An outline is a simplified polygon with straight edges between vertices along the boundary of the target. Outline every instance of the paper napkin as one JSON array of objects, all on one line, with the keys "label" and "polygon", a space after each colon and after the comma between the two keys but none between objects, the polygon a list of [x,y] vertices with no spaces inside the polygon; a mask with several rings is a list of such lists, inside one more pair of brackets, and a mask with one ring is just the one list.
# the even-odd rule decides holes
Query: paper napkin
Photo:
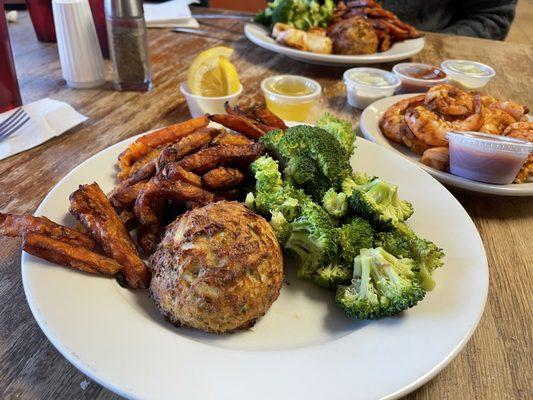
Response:
[{"label": "paper napkin", "polygon": [[[22,106],[22,107],[30,117],[30,121],[10,136],[4,139],[0,140],[0,160],[36,146],[50,139],[63,133],[88,119],[87,117],[79,113],[67,103],[47,98],[41,100]],[[14,109],[4,113],[0,114],[0,123],[13,113],[18,109]]]},{"label": "paper napkin", "polygon": [[199,26],[197,20],[193,18],[188,5],[198,2],[195,0],[171,0],[161,3],[144,3],[144,13],[146,24],[148,28],[170,28],[179,27],[198,28]]}]

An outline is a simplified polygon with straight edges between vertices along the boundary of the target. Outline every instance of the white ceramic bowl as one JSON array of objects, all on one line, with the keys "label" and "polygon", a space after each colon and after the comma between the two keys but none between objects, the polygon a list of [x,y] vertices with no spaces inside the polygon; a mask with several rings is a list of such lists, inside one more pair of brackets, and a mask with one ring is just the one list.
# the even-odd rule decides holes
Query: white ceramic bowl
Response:
[{"label": "white ceramic bowl", "polygon": [[191,116],[194,118],[201,116],[207,113],[212,114],[225,114],[224,104],[227,100],[230,106],[234,106],[242,92],[243,88],[240,83],[239,88],[234,94],[218,97],[206,97],[192,94],[189,89],[187,82],[183,82],[180,86],[180,90],[185,97]]}]

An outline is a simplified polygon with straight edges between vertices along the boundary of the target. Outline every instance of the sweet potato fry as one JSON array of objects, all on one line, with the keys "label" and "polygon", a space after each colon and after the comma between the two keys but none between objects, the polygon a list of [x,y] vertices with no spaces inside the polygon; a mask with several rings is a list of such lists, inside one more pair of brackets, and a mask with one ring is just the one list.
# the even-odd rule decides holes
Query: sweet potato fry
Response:
[{"label": "sweet potato fry", "polygon": [[266,125],[275,128],[281,129],[285,131],[287,127],[282,119],[277,116],[266,108],[264,107],[256,107],[253,112],[255,117],[261,122]]},{"label": "sweet potato fry", "polygon": [[171,200],[181,203],[185,203],[189,201],[193,201],[199,204],[204,205],[212,201],[214,196],[213,193],[181,181],[172,181],[161,178],[155,177],[148,182],[141,192],[135,204],[135,213],[139,221],[144,225],[149,225],[158,222],[160,218],[157,211],[158,205],[157,201],[161,199]]},{"label": "sweet potato fry", "polygon": [[146,166],[154,162],[157,158],[165,146],[159,146],[159,147],[152,149],[145,155],[133,163],[128,173],[126,174],[119,173],[119,179],[126,180],[124,179],[129,179],[135,176],[142,176],[146,174]]},{"label": "sweet potato fry", "polygon": [[145,254],[149,255],[153,253],[160,239],[161,229],[161,224],[157,222],[153,224],[147,225],[140,225],[137,232],[137,241],[139,245]]},{"label": "sweet potato fry", "polygon": [[108,275],[112,276],[118,273],[123,267],[114,260],[105,256],[93,252],[83,247],[77,246],[55,239],[44,234],[34,233],[29,232],[24,236],[23,243],[23,250],[28,253],[56,264],[67,266],[89,273]]},{"label": "sweet potato fry", "polygon": [[228,102],[226,101],[224,105],[227,114],[241,117],[251,122],[264,133],[276,128],[271,126],[270,126],[257,118],[252,112],[248,112],[243,110],[238,106],[230,107]]},{"label": "sweet potato fry", "polygon": [[149,285],[150,275],[144,263],[138,254],[134,243],[127,229],[98,185],[94,183],[89,185],[80,185],[79,189],[70,195],[70,211],[85,227],[89,229],[93,237],[101,246],[107,256],[114,259],[123,266],[122,272],[130,288],[145,288]]},{"label": "sweet potato fry", "polygon": [[251,139],[256,140],[260,139],[266,132],[257,127],[252,121],[243,117],[237,115],[217,114],[207,116],[211,121],[216,122],[226,127],[244,135]]},{"label": "sweet potato fry", "polygon": [[115,188],[108,196],[110,203],[116,208],[132,208],[140,192],[146,183],[148,181],[142,181],[129,186],[120,185]]},{"label": "sweet potato fry", "polygon": [[132,231],[136,226],[138,223],[136,216],[133,210],[131,209],[125,209],[120,212],[119,217],[122,222],[125,226],[128,231]]},{"label": "sweet potato fry", "polygon": [[205,116],[197,118],[156,130],[140,137],[118,156],[119,166],[122,176],[127,176],[134,162],[142,157],[158,146],[173,142],[199,129],[208,125],[209,121]]},{"label": "sweet potato fry", "polygon": [[245,177],[243,173],[237,169],[224,167],[219,167],[208,172],[202,176],[202,183],[208,188],[217,190],[230,188],[236,186],[244,181]]},{"label": "sweet potato fry", "polygon": [[35,233],[44,235],[56,240],[69,244],[73,246],[81,247],[92,250],[96,247],[95,241],[90,237],[78,231],[58,224],[45,217],[37,217],[30,215],[22,215],[6,214],[0,213],[0,235],[15,237],[22,237],[30,233]]},{"label": "sweet potato fry", "polygon": [[223,132],[216,137],[211,143],[210,146],[225,145],[247,145],[253,143],[253,141],[245,136],[237,133]]},{"label": "sweet potato fry", "polygon": [[220,132],[220,130],[213,128],[202,128],[185,137],[176,144],[168,147],[164,150],[163,150],[158,159],[157,164],[157,169],[158,173],[167,163],[177,161],[209,144]]},{"label": "sweet potato fry", "polygon": [[213,201],[218,201],[225,200],[229,201],[238,200],[243,200],[244,198],[245,190],[242,188],[233,188],[231,189],[226,189],[213,191],[215,197]]},{"label": "sweet potato fry", "polygon": [[166,165],[162,172],[162,176],[166,179],[173,181],[179,180],[184,182],[198,187],[202,187],[202,181],[201,177],[192,172],[186,170],[178,164],[173,162]]},{"label": "sweet potato fry", "polygon": [[199,174],[203,174],[208,171],[221,166],[246,166],[263,154],[264,148],[262,144],[257,143],[242,146],[232,145],[224,145],[211,147],[203,149],[182,159],[178,164],[189,171]]}]

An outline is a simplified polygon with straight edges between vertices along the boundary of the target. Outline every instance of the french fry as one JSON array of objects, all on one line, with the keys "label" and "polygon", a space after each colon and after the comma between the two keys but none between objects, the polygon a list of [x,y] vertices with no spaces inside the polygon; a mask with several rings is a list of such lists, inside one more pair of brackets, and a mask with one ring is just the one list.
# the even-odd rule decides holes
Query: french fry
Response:
[{"label": "french fry", "polygon": [[154,252],[158,242],[159,242],[161,230],[161,224],[158,222],[153,224],[147,225],[140,225],[137,232],[137,241],[141,249],[148,255]]},{"label": "french fry", "polygon": [[56,264],[71,267],[89,273],[108,275],[112,276],[118,273],[122,268],[120,264],[114,260],[89,250],[83,247],[77,246],[55,239],[44,234],[28,232],[23,239],[23,250],[28,253]]},{"label": "french fry", "polygon": [[253,141],[245,136],[241,134],[235,133],[223,132],[216,137],[211,143],[211,146],[224,145],[247,145],[253,143]]},{"label": "french fry", "polygon": [[162,172],[162,176],[166,179],[173,181],[179,180],[198,187],[202,187],[202,180],[200,176],[192,172],[186,170],[177,163],[173,162],[166,165]]},{"label": "french fry", "polygon": [[263,154],[264,148],[262,144],[256,143],[241,146],[231,145],[216,146],[203,149],[182,159],[178,164],[189,171],[199,174],[203,174],[212,169],[222,166],[246,166]]},{"label": "french fry", "polygon": [[208,188],[217,190],[221,189],[225,189],[237,186],[244,181],[245,177],[243,173],[237,169],[224,167],[219,167],[208,172],[202,176],[202,183]]},{"label": "french fry", "polygon": [[91,233],[93,237],[101,246],[107,256],[114,259],[123,266],[122,272],[129,287],[134,288],[145,288],[149,285],[150,275],[144,263],[138,254],[134,243],[127,229],[98,185],[94,183],[89,185],[80,185],[79,189],[70,195],[70,211]]},{"label": "french fry", "polygon": [[132,208],[140,192],[146,183],[148,181],[143,181],[134,184],[130,186],[125,186],[121,184],[114,189],[108,196],[110,203],[116,208]]},{"label": "french fry", "polygon": [[38,233],[69,244],[73,246],[77,246],[92,250],[96,247],[95,241],[90,237],[78,231],[58,224],[45,217],[37,217],[30,215],[24,215],[6,214],[0,213],[0,235],[15,237],[22,237],[30,233]]},{"label": "french fry", "polygon": [[202,117],[191,119],[187,121],[156,130],[140,137],[118,156],[119,166],[121,171],[119,175],[122,179],[127,176],[134,162],[142,157],[158,146],[173,142],[199,129],[208,125],[209,121],[204,115]]},{"label": "french fry", "polygon": [[239,115],[217,114],[207,116],[211,121],[216,122],[226,127],[242,134],[246,136],[251,139],[256,140],[260,139],[266,132],[262,130],[257,126],[252,121]]},{"label": "french fry", "polygon": [[128,231],[132,231],[136,226],[138,223],[136,216],[133,210],[131,209],[125,209],[120,212],[119,217],[122,222],[125,226]]}]

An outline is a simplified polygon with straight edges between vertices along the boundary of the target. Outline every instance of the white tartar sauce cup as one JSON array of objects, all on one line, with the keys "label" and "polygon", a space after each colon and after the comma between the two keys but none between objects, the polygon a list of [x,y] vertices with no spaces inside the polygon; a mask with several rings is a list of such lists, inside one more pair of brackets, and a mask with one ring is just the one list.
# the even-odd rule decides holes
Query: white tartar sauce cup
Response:
[{"label": "white tartar sauce cup", "polygon": [[238,98],[242,92],[243,88],[241,84],[238,90],[234,93],[230,95],[217,97],[209,97],[192,94],[186,81],[180,85],[180,92],[184,95],[191,115],[194,118],[207,114],[226,114],[224,105],[227,100],[230,106],[234,106],[237,102]]},{"label": "white tartar sauce cup", "polygon": [[533,143],[524,140],[495,135],[476,132],[456,131],[450,131],[445,135],[449,142],[450,162],[450,173],[468,179],[482,182],[498,184],[511,184],[528,156],[533,150]]},{"label": "white tartar sauce cup", "polygon": [[441,67],[447,74],[452,82],[466,90],[477,89],[484,87],[496,74],[495,70],[488,65],[473,61],[465,60],[446,60],[441,63]]},{"label": "white tartar sauce cup", "polygon": [[347,92],[347,103],[351,106],[362,110],[372,103],[384,97],[392,96],[401,83],[397,76],[390,72],[375,68],[368,68],[353,68],[344,72],[343,77]]}]

